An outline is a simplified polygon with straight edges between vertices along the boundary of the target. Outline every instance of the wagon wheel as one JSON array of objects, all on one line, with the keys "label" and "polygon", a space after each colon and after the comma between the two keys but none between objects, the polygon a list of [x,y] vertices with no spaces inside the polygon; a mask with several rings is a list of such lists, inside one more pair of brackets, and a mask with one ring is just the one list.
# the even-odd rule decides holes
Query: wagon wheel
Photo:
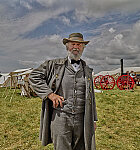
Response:
[{"label": "wagon wheel", "polygon": [[120,76],[117,80],[117,86],[120,90],[133,89],[134,85],[134,81],[132,77],[127,75],[124,75]]},{"label": "wagon wheel", "polygon": [[102,80],[100,79],[104,76],[100,75],[94,78],[94,84],[97,89],[100,89],[101,87],[100,82]]},{"label": "wagon wheel", "polygon": [[102,89],[106,90],[110,90],[114,88],[115,84],[115,80],[112,76],[108,75],[106,75],[102,77],[100,84]]}]

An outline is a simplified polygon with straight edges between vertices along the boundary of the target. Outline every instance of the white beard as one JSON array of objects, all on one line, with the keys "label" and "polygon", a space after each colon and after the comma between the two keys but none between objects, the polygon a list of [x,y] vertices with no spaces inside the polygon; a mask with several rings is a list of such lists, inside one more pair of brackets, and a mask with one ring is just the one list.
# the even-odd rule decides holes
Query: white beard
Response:
[{"label": "white beard", "polygon": [[70,51],[68,49],[67,53],[68,51],[68,57],[71,59],[73,59],[77,61],[78,60],[79,60],[82,55],[82,52],[81,52],[77,50],[78,52],[77,56],[76,54],[75,56],[72,52],[77,49],[72,49],[74,50]]}]

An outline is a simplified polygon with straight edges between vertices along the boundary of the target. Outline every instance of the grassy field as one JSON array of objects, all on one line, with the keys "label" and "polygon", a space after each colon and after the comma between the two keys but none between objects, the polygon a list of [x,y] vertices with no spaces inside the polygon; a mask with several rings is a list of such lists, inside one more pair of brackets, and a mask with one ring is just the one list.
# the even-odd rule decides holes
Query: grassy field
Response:
[{"label": "grassy field", "polygon": [[[96,140],[97,150],[140,150],[140,87],[139,87],[133,91],[123,91],[116,89],[109,91],[105,91],[102,93],[96,93],[96,98],[98,117],[97,127],[96,134]],[[34,98],[21,97],[18,89],[13,97],[10,103],[10,98],[12,94],[13,90],[7,90],[9,91],[8,95],[5,100],[5,95],[3,95],[5,90],[4,88],[0,88],[0,150],[53,150],[53,145],[51,144],[45,147],[42,147],[38,139],[39,131],[39,126],[41,105],[41,101],[38,97]]]}]

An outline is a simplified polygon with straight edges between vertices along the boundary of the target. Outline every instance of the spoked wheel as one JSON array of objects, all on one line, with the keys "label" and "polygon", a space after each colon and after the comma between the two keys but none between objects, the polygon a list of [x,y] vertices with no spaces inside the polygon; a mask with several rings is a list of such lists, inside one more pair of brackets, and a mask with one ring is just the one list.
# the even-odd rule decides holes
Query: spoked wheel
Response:
[{"label": "spoked wheel", "polygon": [[112,76],[108,75],[104,75],[106,76],[103,76],[100,82],[101,88],[105,90],[110,90],[114,88],[115,84],[115,80]]},{"label": "spoked wheel", "polygon": [[94,78],[94,84],[97,89],[100,89],[101,87],[100,82],[103,76],[101,75],[100,75]]},{"label": "spoked wheel", "polygon": [[134,81],[132,77],[127,75],[124,75],[120,76],[117,80],[117,86],[120,90],[133,89],[134,85]]}]

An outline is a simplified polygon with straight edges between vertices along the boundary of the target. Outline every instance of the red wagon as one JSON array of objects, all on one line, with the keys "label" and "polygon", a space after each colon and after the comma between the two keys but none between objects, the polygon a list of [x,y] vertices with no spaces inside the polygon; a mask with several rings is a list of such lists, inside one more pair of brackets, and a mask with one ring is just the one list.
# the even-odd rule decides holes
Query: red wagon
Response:
[{"label": "red wagon", "polygon": [[115,84],[117,84],[117,87],[121,90],[133,89],[134,85],[134,81],[132,77],[128,75],[123,75],[119,77],[118,78],[116,82],[115,80],[112,76],[108,75],[103,76],[101,75],[99,76],[98,76],[94,79],[94,83],[95,87],[99,89],[102,88],[104,90],[110,90],[114,88]]}]

